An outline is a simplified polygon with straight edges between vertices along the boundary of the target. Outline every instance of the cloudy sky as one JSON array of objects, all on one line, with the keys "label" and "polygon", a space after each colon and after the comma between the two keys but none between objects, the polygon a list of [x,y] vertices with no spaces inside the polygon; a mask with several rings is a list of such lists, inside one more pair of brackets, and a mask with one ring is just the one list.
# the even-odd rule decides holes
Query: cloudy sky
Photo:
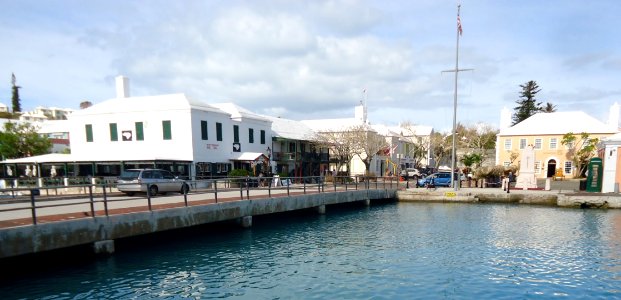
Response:
[{"label": "cloudy sky", "polygon": [[[455,73],[441,73],[455,68],[457,0],[360,1],[356,0],[311,1],[159,0],[44,0],[0,0],[0,101],[10,106],[12,72],[17,76],[23,111],[42,105],[78,109],[81,101],[99,102],[115,97],[114,76],[129,76],[132,96],[181,93],[209,103],[232,102],[255,112],[297,120],[325,118],[351,117],[366,88],[370,123],[392,125],[405,121],[432,126],[440,131],[452,128]],[[605,120],[609,105],[621,100],[621,0],[463,0],[461,11],[463,34],[460,38],[459,67],[475,70],[459,73],[457,120],[468,124],[483,122],[497,126],[501,108],[514,108],[522,84],[533,79],[542,87],[537,99],[555,104],[559,111],[583,110],[595,117]]]}]

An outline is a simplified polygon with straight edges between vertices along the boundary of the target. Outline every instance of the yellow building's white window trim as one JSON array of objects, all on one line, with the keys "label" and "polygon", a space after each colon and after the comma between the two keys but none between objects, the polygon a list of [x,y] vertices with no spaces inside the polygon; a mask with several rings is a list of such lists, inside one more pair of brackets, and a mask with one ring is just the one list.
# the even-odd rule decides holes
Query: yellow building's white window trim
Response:
[{"label": "yellow building's white window trim", "polygon": [[506,150],[511,150],[512,146],[512,140],[510,139],[505,139],[504,144],[505,151]]},{"label": "yellow building's white window trim", "polygon": [[557,138],[550,138],[550,141],[549,148],[553,150],[557,149],[557,147],[558,143]]},{"label": "yellow building's white window trim", "polygon": [[541,161],[536,161],[534,165],[535,171],[536,174],[540,174],[541,172]]},{"label": "yellow building's white window trim", "polygon": [[570,174],[572,173],[573,163],[571,161],[567,161],[564,163],[564,167],[563,169],[565,174]]},{"label": "yellow building's white window trim", "polygon": [[535,141],[534,145],[534,149],[542,149],[542,139],[540,138],[536,138]]},{"label": "yellow building's white window trim", "polygon": [[520,140],[519,149],[525,149],[527,144],[527,140],[525,138],[521,138]]}]

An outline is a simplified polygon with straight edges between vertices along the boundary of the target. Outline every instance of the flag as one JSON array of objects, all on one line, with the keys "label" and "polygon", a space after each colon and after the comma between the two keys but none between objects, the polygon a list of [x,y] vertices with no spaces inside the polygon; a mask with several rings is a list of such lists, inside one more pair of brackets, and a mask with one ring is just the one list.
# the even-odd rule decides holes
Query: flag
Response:
[{"label": "flag", "polygon": [[460,37],[462,34],[462,27],[460,17],[458,14],[457,19],[457,27]]},{"label": "flag", "polygon": [[16,78],[13,72],[12,75],[12,84],[14,87],[16,82]]}]

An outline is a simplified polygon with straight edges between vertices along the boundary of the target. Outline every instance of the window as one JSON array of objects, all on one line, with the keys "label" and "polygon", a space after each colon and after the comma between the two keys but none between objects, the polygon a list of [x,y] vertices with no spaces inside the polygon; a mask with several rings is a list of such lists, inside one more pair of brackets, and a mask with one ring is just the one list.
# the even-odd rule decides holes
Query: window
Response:
[{"label": "window", "polygon": [[290,142],[289,145],[289,152],[292,153],[296,152],[296,144],[294,142]]},{"label": "window", "polygon": [[218,123],[217,121],[216,126],[216,135],[217,141],[222,141],[223,139],[222,127],[222,123]]},{"label": "window", "polygon": [[520,139],[520,142],[519,149],[525,149],[526,145],[526,141],[527,143],[526,139],[522,138],[524,139]]},{"label": "window", "polygon": [[85,127],[86,137],[86,141],[89,142],[93,142],[93,134],[92,125],[90,124],[86,124]]},{"label": "window", "polygon": [[260,142],[261,144],[265,144],[266,143],[265,136],[265,132],[266,134],[265,130],[260,130]]},{"label": "window", "polygon": [[542,139],[540,138],[536,138],[535,140],[534,149],[541,149],[542,147]]},{"label": "window", "polygon": [[207,122],[208,121],[201,121],[201,136],[202,140],[208,140]]},{"label": "window", "polygon": [[238,125],[234,125],[233,128],[234,139],[234,143],[239,143],[239,127]]},{"label": "window", "polygon": [[162,120],[163,138],[165,140],[170,140],[172,139],[171,130],[171,121],[169,120],[164,120],[163,122]]},{"label": "window", "polygon": [[535,173],[539,174],[541,170],[541,161],[536,161],[534,165],[535,171]]},{"label": "window", "polygon": [[505,139],[505,147],[504,145],[505,150],[511,150],[512,144],[512,143],[511,139]]},{"label": "window", "polygon": [[509,161],[505,161],[504,163],[503,161],[503,166],[505,167],[509,167],[510,166],[510,162]]},{"label": "window", "polygon": [[567,174],[571,174],[572,170],[572,162],[570,161],[566,161],[564,165],[564,173]]},{"label": "window", "polygon": [[551,138],[550,141],[549,148],[552,149],[557,149],[557,138]]},{"label": "window", "polygon": [[135,126],[136,138],[137,141],[143,141],[144,139],[144,133],[143,126],[143,122],[135,122]]},{"label": "window", "polygon": [[248,135],[249,133],[249,143],[254,143],[254,132],[253,128],[249,128]]},{"label": "window", "polygon": [[111,123],[109,124],[110,134],[110,140],[113,141],[118,141],[118,137],[117,124],[115,123]]}]

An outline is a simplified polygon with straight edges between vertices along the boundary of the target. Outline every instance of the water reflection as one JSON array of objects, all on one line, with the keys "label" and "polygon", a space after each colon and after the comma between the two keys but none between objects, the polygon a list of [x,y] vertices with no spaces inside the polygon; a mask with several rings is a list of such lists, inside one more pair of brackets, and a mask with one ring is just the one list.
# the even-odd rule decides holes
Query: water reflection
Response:
[{"label": "water reflection", "polygon": [[328,208],[326,215],[282,215],[271,218],[256,218],[251,229],[227,228],[204,228],[184,233],[175,233],[152,240],[140,240],[127,247],[120,242],[118,254],[78,267],[68,267],[57,272],[6,283],[0,287],[2,298],[89,299],[211,298],[297,299],[316,298],[376,298],[380,299],[413,298],[488,299],[566,296],[574,298],[604,298],[619,297],[621,211],[576,210],[532,206],[453,204],[416,204],[400,203],[375,206],[362,210],[355,208]]}]

